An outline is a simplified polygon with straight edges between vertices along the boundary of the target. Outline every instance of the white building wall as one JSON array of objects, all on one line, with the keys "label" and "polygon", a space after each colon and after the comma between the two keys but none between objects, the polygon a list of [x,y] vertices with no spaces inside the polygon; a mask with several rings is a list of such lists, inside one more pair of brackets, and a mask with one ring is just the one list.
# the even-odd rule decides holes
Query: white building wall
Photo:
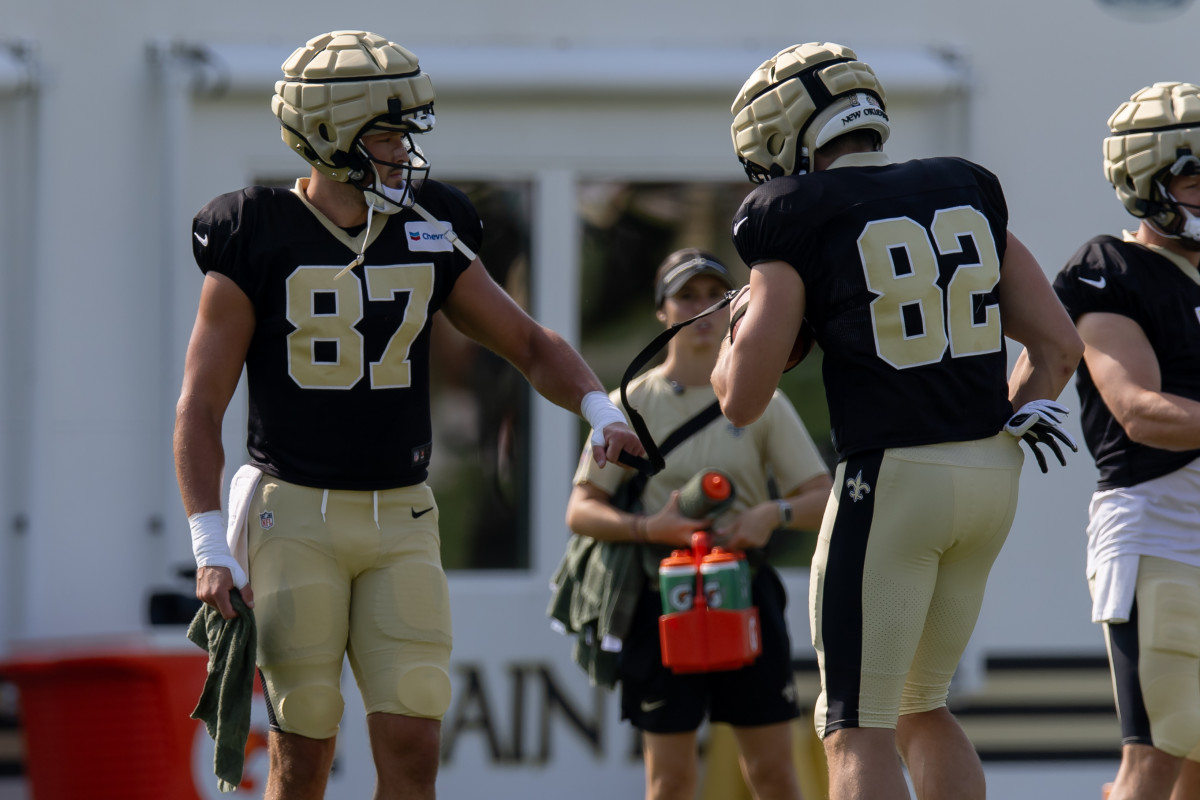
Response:
[{"label": "white building wall", "polygon": [[[275,2],[150,3],[143,0],[0,0],[0,213],[0,655],[23,640],[143,632],[146,591],[171,580],[170,569],[190,556],[171,466],[169,430],[200,279],[187,246],[190,215],[211,197],[263,175],[300,174],[304,165],[283,147],[267,103],[272,78],[254,65],[275,63],[310,36],[340,26],[372,29],[415,49],[439,90],[439,127],[427,146],[438,178],[522,177],[538,187],[535,314],[574,340],[576,243],[568,212],[576,181],[587,178],[738,180],[742,175],[728,144],[728,102],[756,63],[794,41],[819,38],[850,44],[877,66],[892,95],[893,156],[964,154],[998,173],[1007,191],[1014,229],[1052,274],[1087,237],[1131,224],[1100,174],[1100,145],[1107,115],[1134,90],[1156,80],[1199,80],[1190,39],[1200,11],[1190,7],[1171,20],[1121,18],[1096,0],[1061,3],[1013,0],[1001,6],[942,0],[813,4],[774,0],[739,6],[707,0],[588,3],[476,0],[435,4]],[[996,566],[975,641],[976,652],[1098,651],[1082,576],[1084,511],[1095,473],[1084,453],[1045,477],[1030,464],[1011,541]],[[459,659],[494,662],[496,680],[529,652],[547,653],[581,698],[587,695],[536,614],[498,627],[487,598],[510,594],[510,608],[538,609],[562,541],[561,508],[576,447],[571,417],[540,401],[535,410],[535,570],[498,579],[453,576]],[[214,72],[194,72],[171,53],[178,42],[221,47],[246,59],[225,94],[210,92]],[[935,50],[955,54],[963,92],[925,71]],[[243,441],[240,396],[225,426],[231,474]],[[804,575],[791,575],[794,638],[804,643]],[[8,46],[28,43],[36,80]]]}]

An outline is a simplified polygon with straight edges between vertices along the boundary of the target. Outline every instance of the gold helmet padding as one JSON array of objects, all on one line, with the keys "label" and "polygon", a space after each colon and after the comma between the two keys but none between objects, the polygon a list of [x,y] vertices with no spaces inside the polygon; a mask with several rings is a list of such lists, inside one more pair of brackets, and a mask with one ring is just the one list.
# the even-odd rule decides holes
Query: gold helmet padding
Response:
[{"label": "gold helmet padding", "polygon": [[858,59],[854,51],[842,45],[826,42],[790,46],[759,66],[740,89],[731,108],[734,119],[731,130],[734,148],[749,177],[756,182],[782,175],[798,174],[809,170],[811,153],[836,135],[863,128],[873,129],[885,142],[890,132],[885,107],[885,93],[872,68]]},{"label": "gold helmet padding", "polygon": [[1137,91],[1113,113],[1107,122],[1111,133],[1103,142],[1104,174],[1126,209],[1136,217],[1150,217],[1169,228],[1178,214],[1175,203],[1164,195],[1160,187],[1165,184],[1164,172],[1171,169],[1182,158],[1190,155],[1200,157],[1200,87],[1189,83],[1161,82]]},{"label": "gold helmet padding", "polygon": [[424,133],[433,127],[432,108],[435,96],[430,77],[421,71],[416,54],[378,35],[362,31],[334,31],[311,39],[306,45],[295,50],[282,66],[284,79],[277,82],[271,106],[282,125],[282,138],[288,146],[326,175],[338,181],[361,179],[365,166],[353,149],[364,128],[372,124],[382,128]]}]

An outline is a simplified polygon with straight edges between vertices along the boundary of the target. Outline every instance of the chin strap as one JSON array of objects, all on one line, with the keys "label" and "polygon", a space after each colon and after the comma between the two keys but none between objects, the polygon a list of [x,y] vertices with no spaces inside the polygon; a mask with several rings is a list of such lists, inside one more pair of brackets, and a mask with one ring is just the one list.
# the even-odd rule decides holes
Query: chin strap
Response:
[{"label": "chin strap", "polygon": [[1178,211],[1184,219],[1184,224],[1179,232],[1178,236],[1190,239],[1194,241],[1200,241],[1200,218],[1192,214],[1188,206],[1180,202],[1172,196],[1168,194],[1174,202]]}]

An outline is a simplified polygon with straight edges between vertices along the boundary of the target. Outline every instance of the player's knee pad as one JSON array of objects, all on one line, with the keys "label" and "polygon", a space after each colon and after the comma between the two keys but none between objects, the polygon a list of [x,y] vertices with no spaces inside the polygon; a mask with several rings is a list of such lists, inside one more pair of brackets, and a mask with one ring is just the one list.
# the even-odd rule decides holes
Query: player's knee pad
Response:
[{"label": "player's knee pad", "polygon": [[370,713],[379,712],[414,717],[441,720],[449,708],[451,696],[451,684],[448,671],[439,664],[421,663],[398,669],[390,669],[365,675],[362,681],[366,711]]},{"label": "player's knee pad", "polygon": [[425,718],[441,719],[449,708],[451,697],[451,683],[448,673],[439,667],[432,665],[419,665],[407,670],[400,678],[397,688],[395,704],[378,710]]},{"label": "player's knee pad", "polygon": [[324,685],[307,685],[290,690],[275,702],[275,716],[281,730],[314,739],[327,739],[336,736],[344,708],[342,696],[336,688]]}]

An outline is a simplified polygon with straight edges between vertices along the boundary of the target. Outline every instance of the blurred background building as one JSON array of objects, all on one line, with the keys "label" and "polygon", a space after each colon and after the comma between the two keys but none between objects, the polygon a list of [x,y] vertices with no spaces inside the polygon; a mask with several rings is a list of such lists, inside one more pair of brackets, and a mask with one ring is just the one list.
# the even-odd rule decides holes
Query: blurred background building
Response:
[{"label": "blurred background building", "polygon": [[[291,183],[308,168],[282,144],[268,101],[282,61],[309,37],[337,28],[372,29],[416,51],[437,92],[437,129],[422,141],[436,178],[467,188],[485,217],[484,264],[530,312],[577,344],[610,387],[656,329],[647,327],[653,269],[665,253],[682,246],[704,246],[737,262],[728,238],[731,215],[749,188],[729,142],[729,104],[751,70],[784,46],[813,39],[847,43],[875,68],[888,93],[892,158],[963,155],[995,171],[1006,189],[1012,227],[1052,275],[1087,237],[1133,226],[1102,177],[1100,143],[1108,114],[1136,89],[1159,80],[1200,81],[1190,39],[1200,13],[1189,0],[1012,0],[1000,6],[933,0],[844,4],[765,0],[747,6],[704,0],[573,2],[458,0],[432,4],[122,0],[0,0],[0,578],[0,661],[190,652],[183,638],[193,561],[169,450],[175,403],[201,279],[189,246],[190,216],[213,196],[252,183]],[[546,621],[547,581],[564,549],[564,505],[584,432],[575,418],[530,393],[509,367],[442,324],[438,325],[433,486],[438,495],[455,622],[455,700],[445,723],[440,791],[444,797],[636,796],[642,781],[636,738],[617,718],[615,698],[592,689]],[[1084,452],[1063,471],[1025,470],[1022,508],[992,578],[985,607],[955,695],[956,708],[981,751],[995,797],[1092,798],[1115,772],[1118,740],[1099,629],[1091,624],[1083,574],[1086,506],[1096,474]],[[22,699],[16,683],[0,683],[0,799],[30,797]],[[810,536],[782,544],[800,687],[816,694],[805,607]],[[367,797],[372,776],[360,708],[349,702],[330,797]],[[783,385],[829,453],[818,359],[808,359]],[[230,475],[243,455],[244,398],[240,391],[225,422]],[[194,748],[198,797],[217,796],[199,731]],[[714,731],[708,791],[715,797],[729,755]],[[244,797],[261,790],[262,753],[249,759]]]}]

